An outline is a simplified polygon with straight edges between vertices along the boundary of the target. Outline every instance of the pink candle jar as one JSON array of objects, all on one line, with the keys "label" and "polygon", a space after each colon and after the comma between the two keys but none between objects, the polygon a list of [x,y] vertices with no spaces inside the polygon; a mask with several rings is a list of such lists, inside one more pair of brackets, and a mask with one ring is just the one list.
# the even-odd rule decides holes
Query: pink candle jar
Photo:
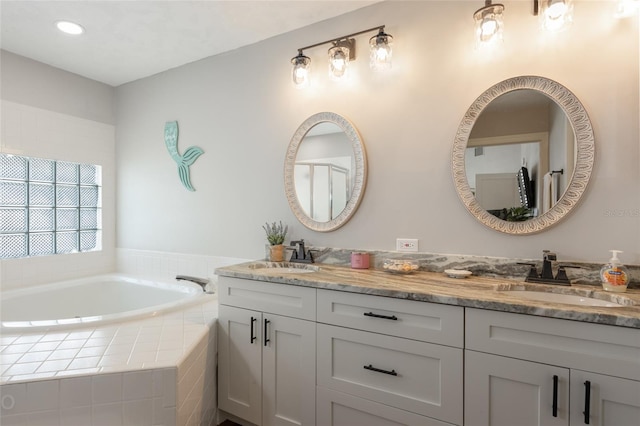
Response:
[{"label": "pink candle jar", "polygon": [[369,269],[369,264],[370,258],[369,253],[361,252],[352,252],[351,257],[351,268],[356,269]]}]

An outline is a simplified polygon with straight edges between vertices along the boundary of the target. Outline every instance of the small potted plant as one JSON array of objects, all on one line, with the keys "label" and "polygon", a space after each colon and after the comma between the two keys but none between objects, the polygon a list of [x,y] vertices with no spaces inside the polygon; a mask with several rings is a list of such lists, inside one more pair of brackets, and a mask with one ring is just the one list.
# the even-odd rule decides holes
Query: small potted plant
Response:
[{"label": "small potted plant", "polygon": [[283,243],[284,243],[288,229],[288,225],[283,225],[281,221],[278,223],[274,222],[270,225],[268,222],[263,225],[263,229],[265,230],[269,244],[269,260],[275,262],[280,262],[284,260],[285,250]]}]

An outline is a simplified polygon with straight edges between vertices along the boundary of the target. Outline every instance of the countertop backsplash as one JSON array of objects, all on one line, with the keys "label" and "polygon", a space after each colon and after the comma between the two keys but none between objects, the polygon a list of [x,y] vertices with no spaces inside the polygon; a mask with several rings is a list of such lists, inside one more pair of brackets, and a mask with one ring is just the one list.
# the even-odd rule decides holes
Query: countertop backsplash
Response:
[{"label": "countertop backsplash", "polygon": [[[463,255],[440,254],[420,252],[376,251],[314,247],[310,248],[315,251],[314,258],[317,263],[322,263],[343,266],[349,266],[352,252],[365,252],[370,254],[370,264],[372,269],[381,269],[384,258],[414,259],[420,262],[420,270],[432,272],[442,272],[447,269],[463,269],[471,271],[474,275],[517,280],[524,280],[529,270],[529,266],[518,263],[535,263],[539,272],[542,266],[542,259],[520,259]],[[559,265],[571,267],[566,269],[567,274],[571,282],[575,284],[594,285],[600,286],[600,269],[604,264],[565,261],[559,260],[553,262],[554,275]],[[629,288],[640,288],[640,265],[633,265],[625,264],[630,276]]]}]

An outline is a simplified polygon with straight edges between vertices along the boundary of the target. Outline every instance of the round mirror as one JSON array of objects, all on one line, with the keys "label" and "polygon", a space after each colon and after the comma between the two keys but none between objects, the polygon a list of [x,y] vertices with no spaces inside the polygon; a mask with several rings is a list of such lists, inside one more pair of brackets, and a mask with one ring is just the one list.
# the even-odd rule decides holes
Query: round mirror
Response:
[{"label": "round mirror", "polygon": [[482,223],[495,230],[511,234],[528,234],[541,231],[555,224],[567,215],[578,202],[586,188],[593,167],[594,155],[594,137],[591,123],[583,106],[569,90],[557,82],[542,77],[522,76],[503,81],[486,90],[468,109],[458,129],[454,143],[452,158],[453,179],[457,192],[468,211]]},{"label": "round mirror", "polygon": [[296,131],[288,147],[285,162],[285,191],[290,207],[297,218],[304,226],[315,231],[326,232],[334,230],[345,224],[355,212],[362,198],[366,182],[367,170],[365,149],[362,141],[354,126],[342,116],[327,111],[310,116]]}]

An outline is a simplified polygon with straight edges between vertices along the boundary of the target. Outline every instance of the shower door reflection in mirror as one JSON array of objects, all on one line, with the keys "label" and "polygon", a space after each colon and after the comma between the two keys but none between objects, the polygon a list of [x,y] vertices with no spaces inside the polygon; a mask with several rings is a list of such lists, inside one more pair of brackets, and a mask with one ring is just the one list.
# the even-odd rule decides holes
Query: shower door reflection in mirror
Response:
[{"label": "shower door reflection in mirror", "polygon": [[[296,190],[300,204],[307,215],[317,221],[324,222],[332,220],[342,212],[350,196],[349,192],[350,168],[342,167],[330,162],[325,162],[325,158],[309,162],[297,162],[294,170]],[[341,163],[349,162],[349,157],[335,158],[333,161]]]}]

